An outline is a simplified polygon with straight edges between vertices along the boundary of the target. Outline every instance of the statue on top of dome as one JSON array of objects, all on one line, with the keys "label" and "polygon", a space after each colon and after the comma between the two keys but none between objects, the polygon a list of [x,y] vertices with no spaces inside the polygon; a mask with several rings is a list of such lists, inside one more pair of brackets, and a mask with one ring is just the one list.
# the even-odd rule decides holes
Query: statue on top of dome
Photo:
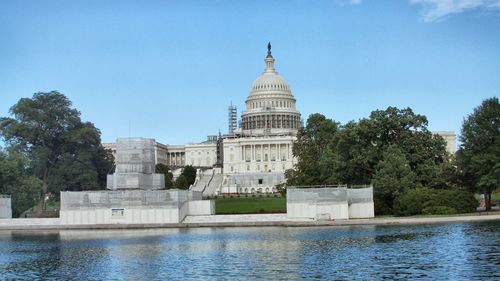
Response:
[{"label": "statue on top of dome", "polygon": [[267,54],[267,58],[272,58],[271,51],[271,44],[272,43],[268,42],[267,49],[268,49]]}]

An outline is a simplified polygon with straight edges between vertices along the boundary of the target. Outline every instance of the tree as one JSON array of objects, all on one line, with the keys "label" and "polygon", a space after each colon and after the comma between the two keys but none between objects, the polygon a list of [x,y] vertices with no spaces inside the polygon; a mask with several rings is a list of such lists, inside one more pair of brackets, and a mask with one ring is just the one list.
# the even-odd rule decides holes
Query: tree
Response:
[{"label": "tree", "polygon": [[318,185],[325,184],[330,177],[331,173],[328,169],[329,165],[328,163],[329,159],[323,157],[323,171],[318,167],[318,163],[325,152],[331,153],[328,149],[334,138],[337,130],[337,123],[320,114],[316,113],[309,116],[305,127],[299,129],[296,140],[294,141],[292,149],[293,155],[299,159],[293,170],[289,170],[285,173],[288,185]]},{"label": "tree", "polygon": [[418,186],[434,188],[447,188],[450,184],[450,177],[453,173],[453,167],[448,161],[444,139],[431,133],[427,128],[427,117],[414,113],[410,108],[400,109],[389,106],[386,110],[374,110],[368,118],[363,118],[357,122],[351,121],[343,125],[336,123],[320,114],[314,114],[309,117],[306,126],[298,131],[297,138],[293,145],[293,154],[298,160],[294,168],[285,172],[288,185],[322,185],[339,184],[356,185],[377,182],[374,186],[374,192],[378,197],[377,212],[387,212],[391,209],[395,195],[401,191],[401,186],[413,187]]},{"label": "tree", "polygon": [[40,191],[41,183],[39,179],[31,175],[29,167],[29,160],[21,154],[13,149],[4,154],[0,148],[0,194],[7,195],[11,195],[11,204],[13,213],[13,217],[18,217],[25,211],[33,207]]},{"label": "tree", "polygon": [[189,165],[188,165],[183,168],[182,174],[185,178],[187,182],[187,187],[191,186],[195,182],[196,178],[196,170],[193,166]]},{"label": "tree", "polygon": [[298,161],[293,170],[287,171],[287,183],[295,185],[317,185],[341,183],[353,185],[358,184],[365,184],[371,182],[384,152],[389,146],[394,145],[399,148],[408,162],[409,168],[416,174],[419,185],[431,187],[444,187],[446,183],[442,173],[443,165],[448,162],[445,147],[445,142],[442,137],[433,135],[427,128],[427,120],[425,116],[416,114],[409,108],[403,109],[388,107],[387,109],[373,111],[368,118],[364,118],[357,122],[352,121],[342,126],[319,114],[314,114],[310,116],[305,127],[298,132],[297,139],[294,143],[293,152]]},{"label": "tree", "polygon": [[484,100],[481,105],[475,108],[473,113],[467,117],[464,121],[460,138],[462,143],[457,153],[457,163],[459,173],[462,183],[474,191],[478,191],[484,194],[486,210],[491,210],[491,193],[500,186],[500,106],[498,97],[494,97],[489,99]]},{"label": "tree", "polygon": [[382,159],[377,166],[373,179],[375,205],[377,205],[377,210],[379,214],[387,214],[392,212],[393,204],[395,198],[406,190],[415,187],[415,175],[411,170],[403,152],[395,145],[390,145],[382,155]]},{"label": "tree", "polygon": [[37,213],[39,216],[44,208],[46,194],[51,193],[57,195],[59,190],[101,189],[105,187],[105,180],[107,172],[111,169],[113,161],[111,154],[104,149],[100,142],[100,133],[91,122],[82,122],[78,111],[71,107],[71,102],[61,93],[54,91],[46,93],[35,93],[32,98],[21,98],[9,111],[14,118],[0,118],[0,134],[11,146],[15,147],[29,159],[31,167],[35,175],[41,180],[42,184],[37,207]]},{"label": "tree", "polygon": [[175,183],[175,187],[181,189],[188,189],[189,185],[187,180],[185,176],[182,174],[176,179]]},{"label": "tree", "polygon": [[160,163],[156,165],[156,172],[164,174],[165,180],[165,188],[168,189],[173,188],[174,183],[173,182],[173,175],[167,165]]}]

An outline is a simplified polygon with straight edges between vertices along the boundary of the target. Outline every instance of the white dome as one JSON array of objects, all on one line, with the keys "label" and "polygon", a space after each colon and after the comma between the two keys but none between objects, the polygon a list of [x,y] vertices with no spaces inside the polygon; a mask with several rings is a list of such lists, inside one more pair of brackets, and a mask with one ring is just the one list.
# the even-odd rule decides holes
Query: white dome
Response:
[{"label": "white dome", "polygon": [[253,83],[251,88],[250,95],[257,93],[266,92],[281,93],[291,95],[291,90],[289,85],[287,81],[281,76],[275,72],[266,72],[258,77]]},{"label": "white dome", "polygon": [[257,136],[260,135],[295,135],[297,131],[302,125],[300,113],[296,110],[295,105],[296,101],[286,80],[275,71],[274,64],[275,61],[271,54],[271,45],[268,43],[268,52],[265,61],[266,66],[264,72],[253,82],[249,95],[246,100],[246,111],[242,112],[242,118],[241,127],[244,134]]},{"label": "white dome", "polygon": [[273,95],[285,95],[293,98],[290,87],[287,81],[281,76],[276,72],[274,65],[275,61],[271,54],[270,45],[268,45],[268,53],[265,62],[266,66],[264,72],[253,82],[248,99],[255,98],[255,96],[272,94]]}]

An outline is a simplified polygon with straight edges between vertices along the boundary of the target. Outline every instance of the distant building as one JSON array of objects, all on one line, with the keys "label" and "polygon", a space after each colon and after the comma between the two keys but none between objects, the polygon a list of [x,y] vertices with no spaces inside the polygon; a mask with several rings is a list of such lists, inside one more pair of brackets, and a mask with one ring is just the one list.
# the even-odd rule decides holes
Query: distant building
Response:
[{"label": "distant building", "polygon": [[437,131],[435,132],[431,132],[434,134],[443,137],[446,142],[446,151],[451,154],[455,154],[457,149],[456,148],[456,136],[455,132],[451,131]]}]

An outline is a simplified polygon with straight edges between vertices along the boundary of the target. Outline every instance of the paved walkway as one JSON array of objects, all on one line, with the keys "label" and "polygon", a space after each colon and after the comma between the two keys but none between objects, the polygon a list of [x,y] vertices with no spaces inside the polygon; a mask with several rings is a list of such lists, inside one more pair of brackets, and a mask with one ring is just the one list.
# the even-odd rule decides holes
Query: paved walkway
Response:
[{"label": "paved walkway", "polygon": [[291,219],[286,217],[286,214],[254,214],[250,215],[223,215],[201,216],[187,216],[182,223],[168,224],[111,224],[89,225],[61,225],[59,218],[19,219],[0,219],[0,230],[35,230],[58,229],[119,229],[134,228],[138,229],[151,228],[177,228],[200,227],[234,227],[257,226],[281,226],[288,227],[331,226],[368,225],[393,225],[461,222],[489,221],[500,220],[500,214],[491,215],[458,216],[436,217],[390,217],[367,219],[358,219],[327,221],[320,221],[300,219]]},{"label": "paved walkway", "polygon": [[288,218],[286,214],[280,214],[254,214],[232,215],[217,215],[195,216],[188,216],[184,219],[183,223],[189,224],[198,223],[222,223],[235,222],[233,223],[242,222],[242,223],[249,222],[277,222],[298,221],[303,222],[312,221],[314,220],[300,219],[296,219]]}]

